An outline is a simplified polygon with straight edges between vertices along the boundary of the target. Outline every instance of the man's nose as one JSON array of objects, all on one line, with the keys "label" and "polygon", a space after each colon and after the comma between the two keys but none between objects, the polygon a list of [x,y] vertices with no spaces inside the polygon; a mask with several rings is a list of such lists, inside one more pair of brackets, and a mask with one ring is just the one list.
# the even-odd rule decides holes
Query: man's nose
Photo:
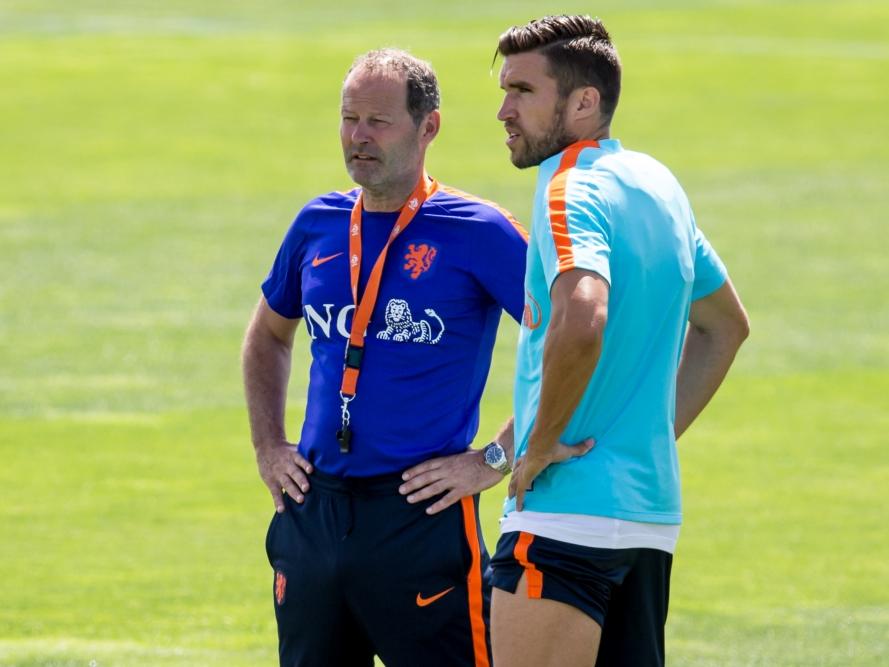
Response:
[{"label": "man's nose", "polygon": [[501,121],[513,120],[516,116],[515,109],[508,96],[505,97],[497,114],[497,119]]},{"label": "man's nose", "polygon": [[351,141],[355,144],[366,144],[372,139],[372,135],[369,124],[363,121],[359,121],[353,126],[351,134]]}]

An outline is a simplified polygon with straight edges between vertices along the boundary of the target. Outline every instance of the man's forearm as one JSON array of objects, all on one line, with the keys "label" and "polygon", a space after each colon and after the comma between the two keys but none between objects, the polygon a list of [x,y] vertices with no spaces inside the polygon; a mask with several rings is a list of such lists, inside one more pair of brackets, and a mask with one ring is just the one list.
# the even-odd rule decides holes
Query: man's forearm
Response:
[{"label": "man's forearm", "polygon": [[514,416],[511,416],[503,425],[494,437],[493,441],[499,444],[503,449],[509,462],[511,468],[514,464],[515,437],[514,432]]},{"label": "man's forearm", "polygon": [[712,333],[690,326],[686,339],[678,371],[676,393],[676,412],[674,429],[676,438],[682,435],[701,412],[716,392],[726,375],[743,340],[743,336]]},{"label": "man's forearm", "polygon": [[569,326],[551,326],[547,332],[543,355],[541,395],[535,423],[529,438],[528,455],[544,457],[550,455],[558,443],[560,437],[578,406],[598,363],[602,345],[601,329],[592,329],[579,334]]},{"label": "man's forearm", "polygon": [[246,398],[253,444],[257,449],[267,443],[282,443],[286,440],[285,431],[285,407],[291,360],[291,348],[283,342],[260,331],[254,325],[248,332],[242,352],[242,365]]}]

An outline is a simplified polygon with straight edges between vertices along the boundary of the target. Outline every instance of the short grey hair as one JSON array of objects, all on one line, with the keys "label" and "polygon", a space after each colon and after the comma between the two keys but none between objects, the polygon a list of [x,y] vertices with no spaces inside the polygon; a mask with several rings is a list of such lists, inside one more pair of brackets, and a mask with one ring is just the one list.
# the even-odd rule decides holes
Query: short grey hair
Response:
[{"label": "short grey hair", "polygon": [[425,116],[440,107],[440,91],[435,73],[430,63],[415,57],[402,49],[385,48],[371,51],[357,57],[347,73],[346,77],[357,69],[363,69],[371,72],[389,74],[396,73],[405,75],[407,89],[407,108],[416,126],[419,126]]}]

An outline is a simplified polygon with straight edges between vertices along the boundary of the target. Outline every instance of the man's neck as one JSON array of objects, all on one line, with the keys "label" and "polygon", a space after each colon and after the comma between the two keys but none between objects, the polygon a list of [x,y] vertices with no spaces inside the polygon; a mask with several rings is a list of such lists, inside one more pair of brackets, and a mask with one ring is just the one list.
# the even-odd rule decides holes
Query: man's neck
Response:
[{"label": "man's neck", "polygon": [[416,186],[421,175],[417,175],[413,180],[407,180],[397,185],[384,186],[378,189],[372,188],[363,188],[363,209],[370,212],[393,212],[401,209]]},{"label": "man's neck", "polygon": [[610,120],[600,125],[583,129],[578,133],[578,137],[575,142],[588,141],[598,141],[610,139]]},{"label": "man's neck", "polygon": [[590,132],[588,137],[584,137],[585,140],[589,140],[598,141],[610,139],[610,122],[606,122]]}]

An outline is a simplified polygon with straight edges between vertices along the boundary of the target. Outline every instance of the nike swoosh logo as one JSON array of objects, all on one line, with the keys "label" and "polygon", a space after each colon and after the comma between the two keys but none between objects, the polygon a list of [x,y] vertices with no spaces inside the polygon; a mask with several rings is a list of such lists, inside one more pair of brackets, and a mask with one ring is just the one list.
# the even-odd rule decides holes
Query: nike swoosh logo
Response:
[{"label": "nike swoosh logo", "polygon": [[340,252],[326,257],[321,257],[317,254],[313,259],[311,264],[313,268],[321,265],[329,261],[338,257],[344,253]]},{"label": "nike swoosh logo", "polygon": [[422,597],[422,595],[418,592],[416,599],[416,603],[418,607],[425,607],[435,602],[446,595],[454,589],[453,586],[439,593],[427,598]]}]

